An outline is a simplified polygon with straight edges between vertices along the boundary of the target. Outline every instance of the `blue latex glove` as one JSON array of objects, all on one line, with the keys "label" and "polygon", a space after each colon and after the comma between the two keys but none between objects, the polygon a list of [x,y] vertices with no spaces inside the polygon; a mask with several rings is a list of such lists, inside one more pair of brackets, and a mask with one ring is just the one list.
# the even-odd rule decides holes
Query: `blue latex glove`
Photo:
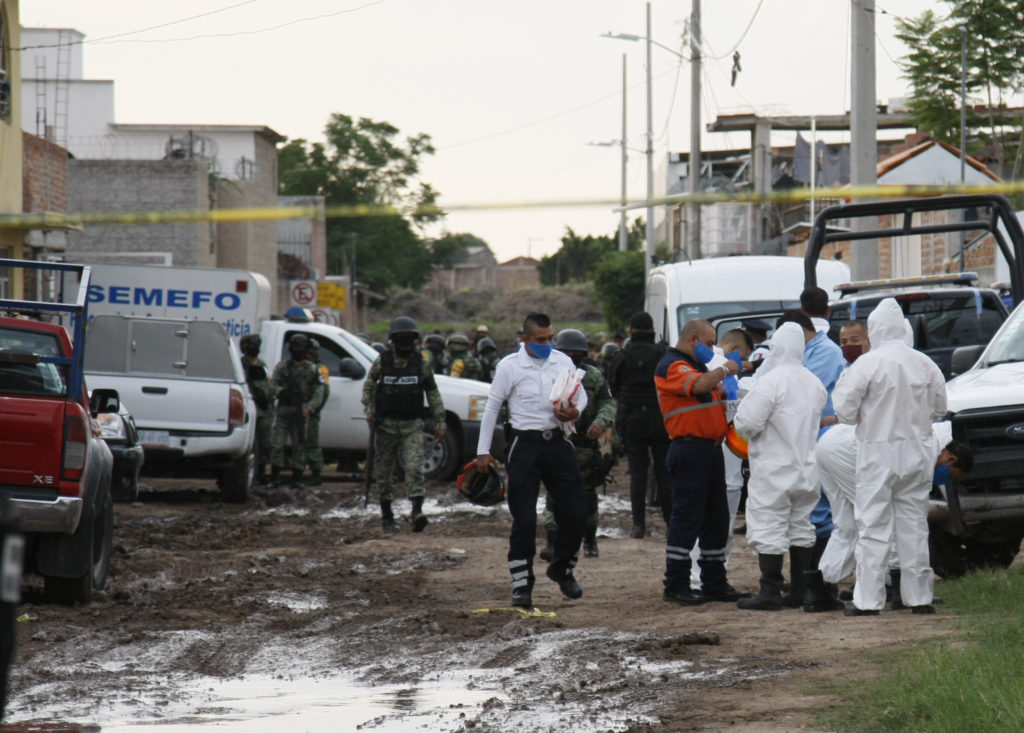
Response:
[{"label": "blue latex glove", "polygon": [[742,358],[738,350],[735,350],[726,355],[727,358],[733,360],[736,364],[740,372],[742,372]]},{"label": "blue latex glove", "polygon": [[726,399],[730,400],[734,400],[738,399],[738,380],[736,376],[731,374],[723,379],[722,384],[726,393]]}]

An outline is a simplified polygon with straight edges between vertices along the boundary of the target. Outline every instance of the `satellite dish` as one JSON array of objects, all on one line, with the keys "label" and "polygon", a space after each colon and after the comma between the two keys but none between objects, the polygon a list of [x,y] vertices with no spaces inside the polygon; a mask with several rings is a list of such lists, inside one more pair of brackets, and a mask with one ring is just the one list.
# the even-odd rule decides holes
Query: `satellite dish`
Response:
[{"label": "satellite dish", "polygon": [[236,178],[240,180],[255,180],[259,178],[261,171],[261,167],[254,161],[244,156],[236,161],[235,170]]}]

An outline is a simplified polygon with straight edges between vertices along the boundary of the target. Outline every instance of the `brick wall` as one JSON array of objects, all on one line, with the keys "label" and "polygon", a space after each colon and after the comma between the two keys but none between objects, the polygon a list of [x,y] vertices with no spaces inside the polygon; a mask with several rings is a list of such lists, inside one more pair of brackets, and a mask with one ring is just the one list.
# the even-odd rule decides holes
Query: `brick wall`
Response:
[{"label": "brick wall", "polygon": [[22,136],[23,144],[23,212],[65,212],[67,205],[68,154],[65,149],[43,138],[23,132]]}]

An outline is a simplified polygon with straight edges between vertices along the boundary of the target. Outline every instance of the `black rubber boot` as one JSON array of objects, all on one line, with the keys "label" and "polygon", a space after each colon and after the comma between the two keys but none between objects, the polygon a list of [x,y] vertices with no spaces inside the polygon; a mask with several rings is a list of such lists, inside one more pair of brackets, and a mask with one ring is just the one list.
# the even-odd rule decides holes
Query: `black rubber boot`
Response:
[{"label": "black rubber boot", "polygon": [[546,546],[539,553],[539,557],[543,560],[549,562],[552,560],[554,553],[554,549],[557,533],[557,529],[546,529]]},{"label": "black rubber boot", "polygon": [[819,535],[816,539],[813,549],[813,555],[810,569],[817,568],[819,567],[821,557],[822,557],[831,536],[820,537]]},{"label": "black rubber boot", "polygon": [[308,481],[306,482],[306,486],[313,487],[318,487],[322,485],[321,476],[319,470],[311,470],[310,477]]},{"label": "black rubber boot", "polygon": [[889,570],[890,578],[890,605],[892,610],[902,610],[908,607],[903,603],[900,589],[901,575],[901,570],[897,568]]},{"label": "black rubber boot", "polygon": [[382,525],[385,530],[389,532],[400,532],[400,527],[396,521],[392,510],[391,501],[381,501],[380,503],[382,515]]},{"label": "black rubber boot", "polygon": [[428,523],[427,517],[423,514],[422,509],[424,497],[418,496],[411,499],[412,505],[411,520],[413,532],[422,532]]},{"label": "black rubber boot", "polygon": [[792,546],[790,550],[790,589],[788,594],[783,597],[782,602],[784,606],[791,608],[798,608],[803,606],[806,587],[806,571],[811,570],[814,551],[814,547],[800,547]]},{"label": "black rubber boot", "polygon": [[803,604],[803,610],[809,613],[833,611],[843,611],[846,605],[834,595],[835,586],[825,583],[820,570],[807,570],[805,574],[806,589]]},{"label": "black rubber boot", "polygon": [[781,554],[775,555],[758,554],[758,563],[761,571],[760,588],[758,595],[737,601],[737,607],[746,610],[760,610],[773,611],[782,609],[783,562],[785,557]]},{"label": "black rubber boot", "polygon": [[599,552],[596,537],[597,528],[595,527],[585,529],[583,545],[584,555],[586,557],[593,557],[595,558],[599,556]]},{"label": "black rubber boot", "polygon": [[293,469],[291,478],[290,483],[290,488],[296,489],[305,487],[302,481],[303,471],[302,469]]},{"label": "black rubber boot", "polygon": [[266,486],[269,482],[266,472],[266,467],[263,463],[256,466],[255,479],[256,483],[261,486]]},{"label": "black rubber boot", "polygon": [[276,488],[280,486],[280,482],[281,466],[271,466],[271,473],[268,485],[273,488]]}]

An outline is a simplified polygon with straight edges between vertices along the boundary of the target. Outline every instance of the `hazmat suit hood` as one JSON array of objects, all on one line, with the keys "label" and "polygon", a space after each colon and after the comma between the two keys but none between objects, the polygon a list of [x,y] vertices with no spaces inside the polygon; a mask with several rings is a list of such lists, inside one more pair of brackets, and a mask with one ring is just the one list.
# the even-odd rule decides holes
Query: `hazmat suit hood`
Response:
[{"label": "hazmat suit hood", "polygon": [[801,364],[804,358],[805,344],[803,328],[793,322],[786,322],[773,335],[771,341],[771,358],[776,366],[783,364]]},{"label": "hazmat suit hood", "polygon": [[880,302],[868,317],[868,334],[872,347],[886,342],[895,341],[905,344],[908,332],[906,319],[898,303],[892,298],[886,298]]}]

